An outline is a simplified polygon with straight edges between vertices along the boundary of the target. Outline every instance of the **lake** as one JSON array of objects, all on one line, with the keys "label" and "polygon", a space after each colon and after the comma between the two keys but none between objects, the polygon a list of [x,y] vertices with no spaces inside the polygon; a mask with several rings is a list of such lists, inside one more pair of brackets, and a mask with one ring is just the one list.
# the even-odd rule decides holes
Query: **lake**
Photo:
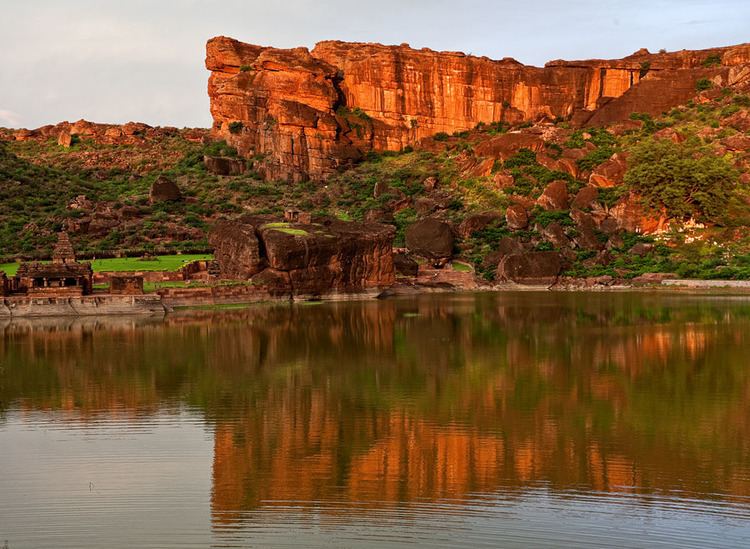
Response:
[{"label": "lake", "polygon": [[0,327],[0,548],[331,547],[750,547],[750,297],[675,293],[522,293],[428,295],[383,301],[262,305],[239,309],[182,311],[159,320],[122,317],[15,321]]}]

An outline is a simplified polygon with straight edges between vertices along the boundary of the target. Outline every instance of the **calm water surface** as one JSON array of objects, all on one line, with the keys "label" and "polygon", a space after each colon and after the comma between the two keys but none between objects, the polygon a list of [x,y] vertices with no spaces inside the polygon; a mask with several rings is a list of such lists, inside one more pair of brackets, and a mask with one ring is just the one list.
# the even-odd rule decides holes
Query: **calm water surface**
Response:
[{"label": "calm water surface", "polygon": [[512,294],[431,296],[380,302],[262,306],[249,309],[179,313],[162,321],[126,319],[38,320],[0,325],[0,547],[18,548],[245,547],[385,547],[412,544],[433,547],[750,547],[750,297],[642,294]]}]

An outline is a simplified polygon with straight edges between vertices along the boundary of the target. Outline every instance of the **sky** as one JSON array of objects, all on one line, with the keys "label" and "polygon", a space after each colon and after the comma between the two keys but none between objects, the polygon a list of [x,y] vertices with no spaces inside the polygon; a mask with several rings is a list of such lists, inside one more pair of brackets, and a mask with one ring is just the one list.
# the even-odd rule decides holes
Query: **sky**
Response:
[{"label": "sky", "polygon": [[550,59],[620,58],[644,46],[652,51],[703,48],[749,42],[750,0],[379,0],[373,1],[345,0],[0,0],[0,126],[34,128],[45,124],[82,119],[110,123],[134,121],[181,127],[209,127],[211,123],[206,89],[208,74],[204,66],[206,40],[220,34],[251,43],[280,47],[313,46],[317,41],[330,39],[377,42],[464,52],[494,58],[513,57],[524,63],[541,66]]}]

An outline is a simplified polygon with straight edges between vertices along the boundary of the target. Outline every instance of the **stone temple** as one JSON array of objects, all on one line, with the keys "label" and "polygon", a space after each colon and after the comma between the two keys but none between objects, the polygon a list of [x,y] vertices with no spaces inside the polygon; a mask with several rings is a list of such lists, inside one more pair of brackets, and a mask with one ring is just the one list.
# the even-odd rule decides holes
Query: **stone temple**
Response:
[{"label": "stone temple", "polygon": [[68,296],[87,295],[92,292],[92,285],[93,273],[90,263],[76,262],[75,254],[67,233],[61,232],[58,236],[58,241],[53,251],[53,257],[51,263],[33,262],[26,262],[20,265],[12,285],[15,291],[29,295],[50,296]]}]

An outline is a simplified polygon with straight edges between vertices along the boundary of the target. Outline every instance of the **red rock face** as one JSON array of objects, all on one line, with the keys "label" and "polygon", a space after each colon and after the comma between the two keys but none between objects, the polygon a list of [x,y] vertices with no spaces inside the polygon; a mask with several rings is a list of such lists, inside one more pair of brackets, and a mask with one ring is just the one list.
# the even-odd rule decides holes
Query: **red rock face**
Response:
[{"label": "red rock face", "polygon": [[[224,37],[208,41],[206,65],[211,72],[208,89],[215,134],[237,147],[243,156],[258,158],[257,166],[267,178],[297,180],[306,178],[321,179],[371,150],[398,150],[439,132],[449,133],[471,129],[479,123],[536,121],[541,119],[570,118],[577,124],[605,125],[626,120],[632,112],[658,114],[693,97],[697,80],[704,77],[730,84],[750,79],[750,45],[699,51],[651,54],[643,50],[621,60],[554,61],[541,68],[526,66],[510,58],[497,61],[457,53],[360,43],[320,42],[311,52],[304,47],[286,50],[249,45]],[[497,143],[499,149],[512,144]]]}]

